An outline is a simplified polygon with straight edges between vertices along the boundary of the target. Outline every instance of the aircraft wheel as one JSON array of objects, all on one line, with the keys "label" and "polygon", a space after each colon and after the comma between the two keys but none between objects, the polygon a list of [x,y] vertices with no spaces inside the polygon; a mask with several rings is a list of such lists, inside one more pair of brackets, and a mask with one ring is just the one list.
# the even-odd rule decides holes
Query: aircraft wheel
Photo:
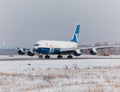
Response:
[{"label": "aircraft wheel", "polygon": [[73,58],[70,54],[67,58]]},{"label": "aircraft wheel", "polygon": [[39,55],[39,59],[42,59],[43,57],[43,55]]},{"label": "aircraft wheel", "polygon": [[47,55],[46,54],[45,59],[49,59],[50,57],[51,56]]},{"label": "aircraft wheel", "polygon": [[60,59],[63,57],[60,55],[58,55],[57,58]]}]

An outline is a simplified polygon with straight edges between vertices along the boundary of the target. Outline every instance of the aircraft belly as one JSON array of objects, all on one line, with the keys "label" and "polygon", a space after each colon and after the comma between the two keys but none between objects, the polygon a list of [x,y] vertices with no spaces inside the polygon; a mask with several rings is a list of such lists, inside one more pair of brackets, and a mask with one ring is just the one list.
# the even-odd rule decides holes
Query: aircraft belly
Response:
[{"label": "aircraft belly", "polygon": [[71,51],[62,51],[59,53],[64,54],[69,54],[73,53],[73,50],[69,50]]}]

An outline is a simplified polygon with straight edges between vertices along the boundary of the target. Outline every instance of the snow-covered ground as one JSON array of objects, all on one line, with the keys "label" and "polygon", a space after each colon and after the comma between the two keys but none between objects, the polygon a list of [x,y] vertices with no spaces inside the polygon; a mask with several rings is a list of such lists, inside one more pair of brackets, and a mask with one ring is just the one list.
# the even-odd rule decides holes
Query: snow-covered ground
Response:
[{"label": "snow-covered ground", "polygon": [[26,60],[2,61],[1,59],[0,64],[0,92],[120,92],[120,59],[72,59],[56,60],[58,59],[52,60]]}]

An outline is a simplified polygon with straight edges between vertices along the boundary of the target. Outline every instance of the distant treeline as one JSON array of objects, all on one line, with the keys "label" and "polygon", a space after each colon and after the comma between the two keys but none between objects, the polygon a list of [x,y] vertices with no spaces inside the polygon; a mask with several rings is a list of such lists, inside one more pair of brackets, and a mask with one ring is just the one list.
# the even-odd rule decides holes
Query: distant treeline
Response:
[{"label": "distant treeline", "polygon": [[5,49],[1,48],[0,51],[0,55],[17,55],[17,49],[15,48],[3,48]]}]

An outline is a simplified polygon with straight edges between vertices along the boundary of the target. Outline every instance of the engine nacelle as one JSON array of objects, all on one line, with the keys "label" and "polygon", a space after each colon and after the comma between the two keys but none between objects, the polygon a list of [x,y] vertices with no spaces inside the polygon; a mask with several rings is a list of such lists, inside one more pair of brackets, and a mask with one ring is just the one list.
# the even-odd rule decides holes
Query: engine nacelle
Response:
[{"label": "engine nacelle", "polygon": [[80,49],[78,49],[72,54],[75,56],[80,56],[81,54]]},{"label": "engine nacelle", "polygon": [[23,55],[25,54],[25,49],[24,48],[20,48],[18,51],[18,54]]},{"label": "engine nacelle", "polygon": [[29,55],[27,56],[34,56],[36,54],[32,51],[34,50],[28,50],[27,54]]},{"label": "engine nacelle", "polygon": [[96,55],[97,54],[97,50],[94,48],[90,50],[90,54],[92,55]]}]

